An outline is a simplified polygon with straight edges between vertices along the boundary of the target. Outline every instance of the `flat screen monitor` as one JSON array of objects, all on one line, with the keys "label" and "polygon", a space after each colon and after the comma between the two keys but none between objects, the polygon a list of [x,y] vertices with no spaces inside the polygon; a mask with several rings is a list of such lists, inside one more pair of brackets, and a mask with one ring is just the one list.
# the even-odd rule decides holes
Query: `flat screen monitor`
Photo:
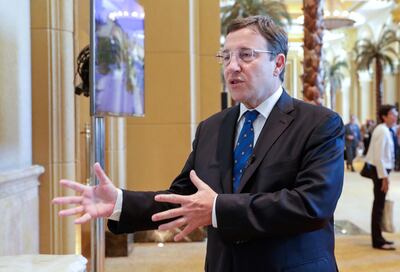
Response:
[{"label": "flat screen monitor", "polygon": [[143,116],[145,112],[144,103],[144,14],[143,7],[134,0],[92,0],[92,27],[91,52],[93,52],[94,60],[91,64],[92,81],[94,82],[92,89],[92,107],[91,112],[96,116]]}]

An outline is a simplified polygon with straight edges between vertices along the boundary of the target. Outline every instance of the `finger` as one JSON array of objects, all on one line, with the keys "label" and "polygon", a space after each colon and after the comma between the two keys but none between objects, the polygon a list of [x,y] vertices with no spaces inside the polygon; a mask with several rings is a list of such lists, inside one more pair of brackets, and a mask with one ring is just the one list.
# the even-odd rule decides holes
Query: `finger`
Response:
[{"label": "finger", "polygon": [[86,186],[77,182],[69,180],[62,179],[61,181],[60,179],[60,184],[65,187],[69,188],[77,192],[81,193],[85,190]]},{"label": "finger", "polygon": [[174,218],[181,216],[184,214],[183,208],[179,207],[179,208],[172,209],[158,213],[154,214],[152,217],[152,221],[156,222],[157,221]]},{"label": "finger", "polygon": [[58,215],[59,214],[61,216],[67,216],[79,214],[83,212],[84,210],[83,206],[80,206],[76,207],[64,210],[59,211]]},{"label": "finger", "polygon": [[200,190],[201,189],[205,189],[210,187],[199,178],[194,170],[191,170],[190,173],[190,178],[192,182],[196,187],[196,188]]},{"label": "finger", "polygon": [[159,225],[158,230],[163,231],[167,230],[171,230],[175,228],[178,228],[186,224],[186,219],[183,217],[182,217],[178,219],[165,224]]},{"label": "finger", "polygon": [[93,167],[94,167],[95,174],[98,179],[99,179],[100,185],[106,185],[107,183],[111,183],[110,179],[108,177],[101,166],[100,163],[96,162]]},{"label": "finger", "polygon": [[187,225],[183,230],[174,237],[174,241],[177,241],[175,242],[182,240],[184,238],[196,229],[196,228],[198,228],[193,225]]},{"label": "finger", "polygon": [[52,200],[52,204],[80,204],[83,198],[80,196],[68,196],[66,197],[57,197]]},{"label": "finger", "polygon": [[88,222],[92,218],[89,213],[86,213],[74,221],[75,224],[82,224]]},{"label": "finger", "polygon": [[174,194],[158,194],[160,195],[156,195],[154,199],[158,202],[166,202],[176,204],[183,204],[188,202],[188,198],[189,197],[180,195]]}]

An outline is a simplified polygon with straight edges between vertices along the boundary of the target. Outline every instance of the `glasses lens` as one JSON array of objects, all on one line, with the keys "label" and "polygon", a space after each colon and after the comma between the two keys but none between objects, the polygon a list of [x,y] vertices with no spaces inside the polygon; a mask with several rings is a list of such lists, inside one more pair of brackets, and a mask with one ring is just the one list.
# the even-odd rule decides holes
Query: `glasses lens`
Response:
[{"label": "glasses lens", "polygon": [[248,48],[243,48],[241,49],[240,49],[238,53],[239,55],[239,57],[242,61],[247,62],[251,62],[254,58],[253,50]]},{"label": "glasses lens", "polygon": [[226,52],[222,52],[222,61],[225,65],[226,64],[230,62],[231,54],[229,51],[224,51]]},{"label": "glasses lens", "polygon": [[230,59],[230,52],[225,51],[223,52],[219,52],[216,57],[217,57],[220,64],[225,64],[229,63]]}]

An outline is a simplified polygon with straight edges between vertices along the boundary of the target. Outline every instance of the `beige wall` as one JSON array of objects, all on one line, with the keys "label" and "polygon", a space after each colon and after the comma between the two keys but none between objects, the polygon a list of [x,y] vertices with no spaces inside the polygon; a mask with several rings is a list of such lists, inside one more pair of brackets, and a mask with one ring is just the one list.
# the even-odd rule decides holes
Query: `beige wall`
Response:
[{"label": "beige wall", "polygon": [[[214,57],[219,48],[219,1],[205,0],[198,0],[192,1],[194,8],[192,15],[193,46],[190,50],[190,1],[184,0],[156,1],[141,0],[145,10],[145,96],[145,108],[146,114],[144,118],[128,118],[127,123],[127,188],[141,190],[151,190],[165,188],[180,171],[191,149],[191,125],[219,110],[220,101],[219,97],[220,87],[220,80],[219,67]],[[199,99],[191,105],[192,95]],[[194,62],[191,67],[191,58]]]},{"label": "beige wall", "polygon": [[397,92],[398,88],[396,80],[396,74],[384,74],[383,82],[384,90],[385,90],[383,95],[382,102],[382,103],[387,104],[393,104],[397,101]]}]

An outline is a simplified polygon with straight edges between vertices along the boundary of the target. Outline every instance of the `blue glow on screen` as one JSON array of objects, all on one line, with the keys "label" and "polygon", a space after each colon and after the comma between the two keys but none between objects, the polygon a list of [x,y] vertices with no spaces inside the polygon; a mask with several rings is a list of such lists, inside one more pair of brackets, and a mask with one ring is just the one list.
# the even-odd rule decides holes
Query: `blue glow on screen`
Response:
[{"label": "blue glow on screen", "polygon": [[144,116],[144,10],[135,0],[95,0],[95,50],[96,54],[95,59],[95,114],[121,116],[127,115]]}]

